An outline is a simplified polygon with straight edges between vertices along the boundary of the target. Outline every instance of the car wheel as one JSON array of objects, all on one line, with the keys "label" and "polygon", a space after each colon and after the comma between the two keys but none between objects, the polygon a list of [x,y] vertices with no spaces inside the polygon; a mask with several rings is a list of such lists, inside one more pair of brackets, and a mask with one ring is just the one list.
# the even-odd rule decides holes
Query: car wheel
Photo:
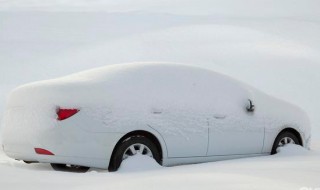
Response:
[{"label": "car wheel", "polygon": [[52,168],[57,171],[72,172],[84,173],[88,171],[90,168],[88,167],[75,165],[59,164],[55,164],[51,163]]},{"label": "car wheel", "polygon": [[161,157],[158,149],[154,143],[150,140],[147,138],[143,136],[132,136],[122,141],[113,154],[109,165],[109,171],[117,171],[121,164],[123,160],[127,159],[128,157],[133,156],[139,153],[153,158],[154,159],[160,164],[161,164]]},{"label": "car wheel", "polygon": [[296,144],[301,145],[298,138],[295,134],[291,132],[286,131],[281,133],[280,133],[275,140],[274,144],[272,148],[271,154],[276,154],[278,152],[277,149],[286,145],[287,144]]}]

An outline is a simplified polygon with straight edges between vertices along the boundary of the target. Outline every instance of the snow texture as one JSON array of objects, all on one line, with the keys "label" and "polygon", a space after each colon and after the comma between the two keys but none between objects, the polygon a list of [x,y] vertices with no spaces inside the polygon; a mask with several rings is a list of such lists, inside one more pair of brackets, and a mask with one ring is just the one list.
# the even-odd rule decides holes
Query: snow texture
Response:
[{"label": "snow texture", "polygon": [[10,189],[21,189],[22,187],[26,189],[40,190],[44,187],[49,190],[58,188],[79,189],[126,189],[130,188],[135,189],[188,189],[225,189],[229,190],[238,189],[260,189],[264,190],[273,189],[299,189],[303,187],[318,187],[319,183],[318,178],[320,170],[319,164],[319,152],[311,151],[306,151],[300,147],[294,146],[282,148],[279,154],[272,156],[223,161],[218,162],[183,166],[169,167],[171,168],[161,167],[148,158],[130,158],[124,162],[119,172],[115,173],[99,170],[91,170],[87,173],[83,174],[55,172],[46,164],[40,164],[28,165],[21,162],[8,160],[3,156],[1,156],[1,175],[0,182],[1,186]]},{"label": "snow texture", "polygon": [[142,61],[180,62],[203,67],[230,75],[270,94],[298,105],[304,109],[310,117],[312,126],[312,141],[311,152],[297,147],[284,147],[278,155],[168,168],[159,168],[148,162],[141,171],[132,171],[136,163],[133,158],[117,173],[108,173],[107,171],[93,170],[85,174],[55,172],[46,164],[28,165],[8,158],[0,152],[0,189],[55,189],[59,188],[68,189],[198,189],[295,189],[307,188],[313,190],[320,187],[319,179],[320,169],[320,122],[319,111],[320,103],[319,76],[320,64],[320,4],[318,0],[240,0],[230,0],[200,1],[192,0],[132,1],[128,0],[110,1],[68,0],[64,1],[52,0],[0,0],[0,114],[2,118],[6,98],[11,90],[22,84],[35,81],[54,78],[91,68],[120,63]]}]

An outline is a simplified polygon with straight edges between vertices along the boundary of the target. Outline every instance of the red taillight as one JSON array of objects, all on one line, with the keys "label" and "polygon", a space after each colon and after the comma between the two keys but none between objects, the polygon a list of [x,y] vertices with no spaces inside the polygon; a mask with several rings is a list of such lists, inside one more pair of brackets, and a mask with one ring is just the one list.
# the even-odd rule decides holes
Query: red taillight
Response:
[{"label": "red taillight", "polygon": [[59,121],[64,120],[74,115],[81,110],[77,109],[65,109],[59,108],[57,111],[58,118],[57,118]]},{"label": "red taillight", "polygon": [[53,153],[45,149],[39,148],[35,148],[35,152],[38,154],[45,155],[55,155]]}]

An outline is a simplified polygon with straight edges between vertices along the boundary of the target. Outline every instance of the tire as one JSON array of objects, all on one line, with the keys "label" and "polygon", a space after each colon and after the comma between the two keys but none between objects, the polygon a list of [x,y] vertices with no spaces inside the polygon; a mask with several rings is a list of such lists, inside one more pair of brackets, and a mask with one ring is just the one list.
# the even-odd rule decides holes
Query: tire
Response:
[{"label": "tire", "polygon": [[[160,153],[156,145],[149,139],[143,136],[133,136],[124,140],[117,146],[112,155],[108,169],[110,172],[117,171],[120,166],[122,162],[126,157],[130,156],[132,155],[127,155],[128,151],[130,153],[129,149],[133,146],[137,146],[141,145],[146,147],[142,153],[142,154],[147,155],[151,157],[156,160],[160,165],[161,163],[161,158]],[[151,151],[151,155],[150,153],[149,151]]]},{"label": "tire", "polygon": [[74,165],[58,164],[51,163],[52,168],[56,171],[73,172],[79,173],[83,173],[87,172],[90,168],[89,167]]},{"label": "tire", "polygon": [[[298,137],[293,133],[288,131],[284,131],[279,134],[275,140],[272,148],[271,155],[276,154],[278,148],[287,144],[296,144],[301,145],[301,144]],[[285,140],[285,139],[287,139],[286,143]]]}]

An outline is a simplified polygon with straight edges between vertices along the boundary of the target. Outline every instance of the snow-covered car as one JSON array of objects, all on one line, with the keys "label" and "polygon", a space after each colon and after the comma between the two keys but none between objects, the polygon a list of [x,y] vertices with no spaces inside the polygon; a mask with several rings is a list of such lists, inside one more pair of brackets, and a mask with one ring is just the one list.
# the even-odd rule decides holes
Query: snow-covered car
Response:
[{"label": "snow-covered car", "polygon": [[268,95],[239,81],[213,71],[197,67],[178,64],[160,63],[136,63],[112,65],[87,71],[56,79],[32,83],[17,88],[10,95],[3,121],[2,142],[4,151],[9,157],[29,163],[38,162],[51,164],[55,170],[86,171],[91,167],[106,169],[114,171],[119,168],[123,160],[138,153],[152,157],[160,164],[166,166],[222,160],[272,154],[277,153],[277,148],[289,143],[297,144],[308,148],[310,141],[310,125],[307,115],[299,108],[291,104]]}]

